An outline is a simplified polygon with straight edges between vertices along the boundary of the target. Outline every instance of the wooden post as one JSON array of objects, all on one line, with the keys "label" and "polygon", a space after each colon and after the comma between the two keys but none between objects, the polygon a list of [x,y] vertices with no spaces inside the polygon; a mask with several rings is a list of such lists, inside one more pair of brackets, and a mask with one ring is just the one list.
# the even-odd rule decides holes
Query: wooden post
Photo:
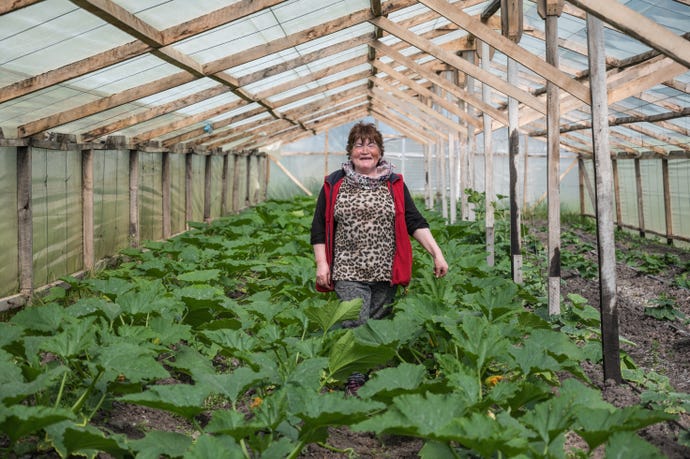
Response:
[{"label": "wooden post", "polygon": [[240,209],[240,203],[239,190],[240,186],[239,179],[240,175],[239,171],[240,157],[240,152],[233,152],[234,161],[233,174],[233,212],[238,212]]},{"label": "wooden post", "polygon": [[324,176],[327,176],[329,173],[329,163],[328,159],[329,155],[328,134],[328,130],[325,131],[324,148]]},{"label": "wooden post", "polygon": [[170,238],[172,233],[171,226],[171,182],[170,171],[171,167],[170,160],[170,152],[163,152],[162,157],[162,180],[161,184],[162,188],[162,238],[166,239]]},{"label": "wooden post", "polygon": [[209,223],[211,220],[211,195],[212,173],[212,154],[205,155],[204,182],[204,197],[203,220],[204,222]]},{"label": "wooden post", "polygon": [[620,230],[622,227],[622,209],[621,204],[620,183],[619,178],[618,163],[616,159],[612,159],[613,178],[614,190],[615,205],[616,211],[616,218],[617,228]]},{"label": "wooden post", "polygon": [[528,136],[524,136],[524,152],[523,181],[523,209],[527,209],[528,185],[528,160],[529,156],[528,152],[529,138]]},{"label": "wooden post", "polygon": [[586,211],[585,198],[585,166],[584,161],[581,156],[578,156],[578,188],[579,194],[580,216],[581,220],[585,218]]},{"label": "wooden post", "polygon": [[[484,154],[485,162],[484,166],[485,192],[485,230],[487,257],[487,264],[494,267],[495,257],[495,236],[494,232],[495,218],[493,205],[495,200],[495,195],[493,175],[493,168],[492,123],[491,117],[487,113],[483,113],[483,118],[484,128],[483,132],[484,144]],[[488,43],[481,41],[481,67],[483,70],[490,71],[490,51]],[[491,87],[484,83],[482,85],[482,99],[486,104],[491,104]]]},{"label": "wooden post", "polygon": [[425,205],[427,210],[433,208],[433,197],[431,188],[430,184],[431,156],[431,151],[432,145],[426,143],[424,146],[424,185]]},{"label": "wooden post", "polygon": [[30,296],[33,291],[33,227],[32,204],[32,152],[30,147],[25,146],[17,147],[17,213],[18,247],[19,287],[22,295]]},{"label": "wooden post", "polygon": [[[560,217],[560,187],[559,180],[560,158],[560,113],[559,90],[558,86],[547,80],[547,188],[548,228],[548,310],[550,315],[560,314],[560,284],[561,280],[560,241],[561,222]],[[538,5],[539,14],[546,20],[545,32],[546,38],[546,61],[555,67],[559,66],[558,45],[558,19],[562,10],[562,3],[552,0],[539,0]]]},{"label": "wooden post", "polygon": [[645,231],[644,204],[643,190],[641,168],[640,159],[635,157],[634,162],[636,183],[637,201],[638,219],[639,235],[644,238],[646,236]]},{"label": "wooden post", "polygon": [[189,229],[189,223],[193,218],[193,160],[192,153],[187,153],[185,157],[185,229]]},{"label": "wooden post", "polygon": [[595,180],[596,212],[599,270],[601,324],[604,380],[610,379],[620,384],[622,380],[619,354],[620,350],[616,284],[616,261],[613,216],[612,181],[612,165],[609,146],[608,105],[607,97],[605,47],[602,22],[588,13],[586,20],[587,26],[588,57],[590,72],[590,83],[592,122],[592,139]]},{"label": "wooden post", "polygon": [[670,192],[669,171],[668,158],[662,158],[662,171],[663,189],[664,201],[665,219],[666,229],[667,245],[673,245],[673,224],[671,200]]},{"label": "wooden post", "polygon": [[[522,269],[521,240],[521,219],[520,208],[518,204],[519,192],[518,174],[519,154],[519,140],[518,101],[514,98],[509,96],[508,103],[509,133],[509,181],[511,254],[511,271],[514,282],[521,284],[523,280]],[[501,0],[501,26],[502,34],[517,44],[520,40],[523,26],[523,0]],[[508,56],[507,61],[507,83],[517,86],[518,82],[518,63]]]},{"label": "wooden post", "polygon": [[251,170],[252,172],[251,164],[251,160],[252,154],[250,151],[246,156],[246,170],[245,193],[245,208],[252,206],[251,191]]},{"label": "wooden post", "polygon": [[129,241],[131,247],[139,247],[140,243],[139,205],[138,193],[139,179],[139,152],[136,150],[130,150],[129,155]]},{"label": "wooden post", "polygon": [[223,155],[221,186],[221,215],[227,215],[228,211],[228,179],[229,165],[228,154],[226,151]]},{"label": "wooden post", "polygon": [[87,149],[81,151],[82,185],[82,253],[83,269],[87,271],[93,270],[95,263],[94,238],[94,199],[93,188],[94,184],[93,167],[93,149]]}]

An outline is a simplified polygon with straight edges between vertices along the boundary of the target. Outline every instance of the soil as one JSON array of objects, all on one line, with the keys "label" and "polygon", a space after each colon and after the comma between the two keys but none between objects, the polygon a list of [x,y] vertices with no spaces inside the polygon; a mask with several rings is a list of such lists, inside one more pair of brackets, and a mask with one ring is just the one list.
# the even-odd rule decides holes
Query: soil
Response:
[{"label": "soil", "polygon": [[[621,349],[628,353],[638,367],[654,371],[669,378],[671,386],[678,392],[690,393],[690,325],[690,290],[674,286],[673,279],[690,265],[690,251],[647,239],[643,240],[623,236],[617,243],[619,250],[627,251],[634,247],[647,253],[674,254],[681,262],[681,266],[669,266],[661,273],[649,275],[622,262],[617,262],[617,303],[621,336],[634,345],[621,342]],[[370,434],[354,433],[345,428],[330,428],[329,448],[313,444],[305,448],[300,458],[334,459],[355,457],[362,458],[416,458],[424,442],[418,439],[393,436],[380,437]],[[158,429],[190,433],[191,429],[184,421],[168,414],[144,407],[116,405],[104,424],[113,431],[124,433],[133,438],[141,437],[147,430]],[[640,431],[640,435],[659,449],[668,459],[690,458],[690,448],[682,446],[677,442],[678,436],[690,428],[690,415],[684,413],[676,421],[657,424]],[[583,362],[582,367],[594,384],[601,389],[604,399],[616,406],[623,407],[639,403],[639,390],[631,385],[604,381],[602,366]],[[561,296],[565,297],[570,293],[576,293],[585,298],[595,308],[599,307],[599,289],[598,278],[588,279],[581,277],[578,272],[562,266]],[[645,308],[654,305],[654,301],[664,294],[676,303],[675,309],[685,315],[686,321],[659,320],[645,314]],[[572,228],[581,242],[596,247],[596,235]],[[576,438],[568,437],[568,444],[584,449],[584,444]],[[596,264],[597,260],[596,251],[592,250],[585,256]],[[541,230],[537,235],[545,243],[547,234]],[[594,451],[593,457],[603,457],[603,451]],[[533,222],[530,227],[537,228],[544,226]],[[570,248],[565,244],[561,244],[564,250]]]}]

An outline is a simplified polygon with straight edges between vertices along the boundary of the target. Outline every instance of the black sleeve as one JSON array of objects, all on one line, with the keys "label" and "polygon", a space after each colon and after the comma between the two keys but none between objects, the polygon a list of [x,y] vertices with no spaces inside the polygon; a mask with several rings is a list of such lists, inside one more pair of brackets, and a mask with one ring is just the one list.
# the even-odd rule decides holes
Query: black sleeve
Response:
[{"label": "black sleeve", "polygon": [[422,214],[418,210],[405,183],[404,185],[405,213],[405,219],[409,235],[412,235],[417,229],[424,228],[429,228],[429,224]]},{"label": "black sleeve", "polygon": [[314,213],[311,229],[311,234],[310,241],[311,245],[321,243],[325,243],[325,218],[326,200],[324,187],[322,187],[318,197]]}]

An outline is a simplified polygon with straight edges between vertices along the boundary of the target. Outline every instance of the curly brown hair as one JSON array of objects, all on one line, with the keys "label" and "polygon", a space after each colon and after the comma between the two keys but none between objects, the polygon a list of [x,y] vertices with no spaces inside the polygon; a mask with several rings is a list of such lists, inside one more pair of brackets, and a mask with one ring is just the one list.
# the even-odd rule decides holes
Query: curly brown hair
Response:
[{"label": "curly brown hair", "polygon": [[359,141],[372,141],[376,143],[380,151],[382,158],[384,154],[384,148],[383,137],[381,133],[373,123],[367,123],[360,121],[353,126],[350,131],[346,148],[347,156],[349,157],[356,142]]}]

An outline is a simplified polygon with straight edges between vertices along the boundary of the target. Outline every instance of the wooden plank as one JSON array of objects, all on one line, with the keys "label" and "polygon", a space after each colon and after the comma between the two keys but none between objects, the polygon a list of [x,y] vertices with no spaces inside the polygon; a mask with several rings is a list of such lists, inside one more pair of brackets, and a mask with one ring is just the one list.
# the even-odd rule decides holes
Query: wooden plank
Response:
[{"label": "wooden plank", "polygon": [[45,0],[7,0],[0,3],[0,15],[7,14],[29,6],[35,4],[40,3]]},{"label": "wooden plank", "polygon": [[29,296],[33,293],[33,226],[32,203],[32,152],[30,147],[20,145],[17,149],[17,214],[16,212],[18,236],[17,243],[19,279],[19,285],[20,293]]},{"label": "wooden plank", "polygon": [[248,16],[263,10],[282,3],[287,0],[241,0],[185,22],[170,27],[160,32],[161,38],[160,42],[165,45],[171,44]]},{"label": "wooden plank", "polygon": [[643,42],[652,48],[657,50],[685,67],[690,69],[690,42],[645,16],[618,2],[611,2],[596,0],[568,0],[568,2],[606,22],[612,25],[626,34]]},{"label": "wooden plank", "polygon": [[608,104],[606,84],[605,47],[602,22],[588,13],[587,18],[587,36],[589,53],[588,57],[590,72],[591,106],[593,123],[592,135],[595,181],[599,272],[600,302],[604,380],[612,379],[619,385],[622,381],[620,362],[620,351],[616,283],[616,253],[613,218],[614,213],[612,191],[612,167],[608,135]]},{"label": "wooden plank", "polygon": [[430,41],[404,28],[384,17],[380,17],[369,20],[371,23],[411,45],[416,47],[467,74],[487,84],[502,93],[514,97],[524,104],[545,115],[545,106],[540,100],[527,92],[509,84],[491,73],[488,70],[479,68],[471,64]]},{"label": "wooden plank", "polygon": [[82,200],[82,256],[83,270],[88,271],[94,270],[95,262],[94,239],[94,181],[93,158],[93,149],[81,150]]},{"label": "wooden plank", "polygon": [[186,72],[181,72],[152,82],[102,98],[75,108],[66,110],[56,114],[48,116],[38,120],[29,122],[18,127],[18,131],[21,137],[27,137],[53,128],[133,101],[145,97],[176,87],[194,80],[195,78]]},{"label": "wooden plank", "polygon": [[460,9],[451,5],[444,0],[419,0],[423,4],[432,9],[479,39],[487,43],[493,48],[497,49],[539,75],[550,81],[586,104],[590,104],[590,96],[587,88],[554,66],[535,55],[527,51],[509,39],[495,32],[490,28],[465,13]]},{"label": "wooden plank", "polygon": [[107,67],[143,54],[150,51],[150,47],[140,41],[135,41],[92,56],[25,79],[4,87],[0,88],[0,103],[5,102],[66,81]]},{"label": "wooden plank", "polygon": [[130,150],[129,155],[129,228],[128,235],[131,247],[139,247],[140,245],[139,201],[139,195],[138,191],[139,185],[139,152],[136,150]]}]

